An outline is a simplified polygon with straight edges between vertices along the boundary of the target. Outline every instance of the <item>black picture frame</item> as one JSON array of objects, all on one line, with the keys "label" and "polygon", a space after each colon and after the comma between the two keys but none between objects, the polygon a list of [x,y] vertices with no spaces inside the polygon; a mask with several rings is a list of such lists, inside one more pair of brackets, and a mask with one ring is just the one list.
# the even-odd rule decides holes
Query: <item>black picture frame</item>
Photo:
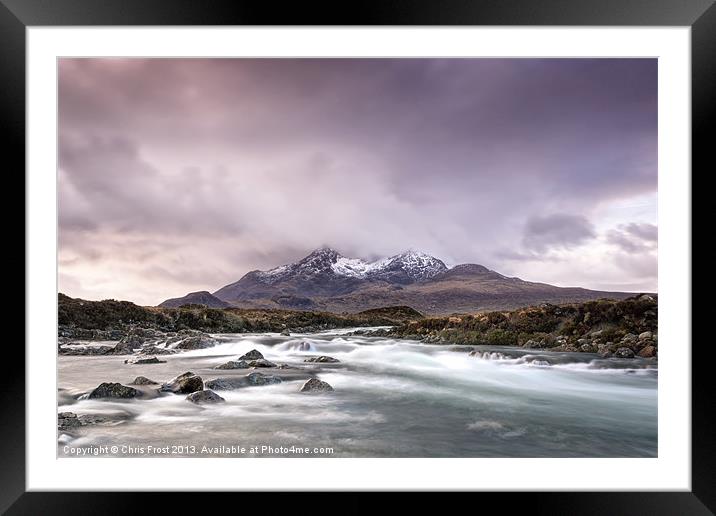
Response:
[{"label": "black picture frame", "polygon": [[[24,192],[24,175],[9,173],[25,169],[25,29],[32,26],[141,25],[470,25],[635,26],[691,26],[692,120],[692,195],[708,195],[708,190],[695,188],[709,172],[716,170],[712,150],[716,121],[716,7],[713,0],[441,0],[368,0],[347,5],[337,2],[286,3],[280,6],[267,2],[232,0],[195,1],[187,0],[0,0],[0,115],[7,181],[15,178]],[[155,502],[162,503],[162,513],[174,505],[184,511],[208,511],[206,496],[211,496],[213,506],[230,496],[241,496],[244,503],[261,503],[262,498],[271,510],[304,508],[309,493],[277,494],[241,494],[133,493],[25,492],[25,352],[19,345],[5,346],[6,360],[13,365],[4,369],[0,400],[0,510],[12,515],[37,514],[111,514],[148,512]],[[457,503],[496,501],[502,510],[525,508],[532,514],[687,514],[691,515],[712,514],[716,507],[716,450],[710,368],[709,341],[692,345],[692,492],[491,493],[463,493]],[[692,196],[692,231],[700,224],[707,224],[714,210],[705,203],[697,204]],[[350,493],[351,501],[344,504],[345,510],[354,512],[373,509],[374,501]],[[695,323],[707,318],[708,301],[701,305],[693,301],[692,319]],[[698,284],[705,292],[713,281],[704,267]],[[13,253],[8,266],[20,269],[20,252]],[[703,254],[696,253],[692,244],[692,257],[716,258],[706,247]],[[423,492],[410,495],[419,504],[424,497]]]}]

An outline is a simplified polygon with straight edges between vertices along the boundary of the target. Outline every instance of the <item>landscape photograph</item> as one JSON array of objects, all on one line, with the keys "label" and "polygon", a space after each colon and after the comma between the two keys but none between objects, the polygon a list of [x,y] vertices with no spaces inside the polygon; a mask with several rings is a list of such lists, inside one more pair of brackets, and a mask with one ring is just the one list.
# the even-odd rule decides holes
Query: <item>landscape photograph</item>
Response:
[{"label": "landscape photograph", "polygon": [[57,457],[505,458],[658,457],[658,385],[657,58],[62,58],[58,60]]}]

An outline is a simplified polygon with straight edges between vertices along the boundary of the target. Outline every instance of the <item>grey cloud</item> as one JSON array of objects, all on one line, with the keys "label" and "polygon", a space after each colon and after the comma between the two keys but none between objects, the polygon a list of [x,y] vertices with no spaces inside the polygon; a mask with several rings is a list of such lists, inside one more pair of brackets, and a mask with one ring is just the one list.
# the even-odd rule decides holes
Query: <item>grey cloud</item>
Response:
[{"label": "grey cloud", "polygon": [[[549,249],[570,249],[594,237],[590,221],[600,205],[656,191],[657,60],[645,59],[61,59],[59,69],[60,164],[59,185],[60,248],[69,255],[80,257],[91,251],[104,256],[123,256],[122,244],[148,248],[147,260],[192,261],[199,271],[213,263],[216,270],[206,273],[206,283],[235,280],[249,268],[265,268],[289,261],[324,243],[347,254],[364,257],[394,253],[410,247],[434,253],[450,263],[479,262],[498,270],[508,261],[553,260]],[[644,239],[652,229],[640,226],[630,227],[626,218],[619,239]],[[120,263],[139,270],[129,257]],[[165,274],[155,269],[168,282],[177,279]],[[512,258],[500,251],[511,248]]]},{"label": "grey cloud", "polygon": [[566,214],[554,214],[545,216],[535,216],[529,219],[526,224],[523,242],[527,248],[541,253],[553,249],[568,249],[582,244],[596,237],[594,226],[588,219],[583,216]]},{"label": "grey cloud", "polygon": [[635,223],[621,225],[614,229],[609,230],[606,236],[607,242],[615,246],[628,253],[636,253],[643,252],[655,249],[658,236],[658,229],[656,225],[643,223],[639,224]]}]

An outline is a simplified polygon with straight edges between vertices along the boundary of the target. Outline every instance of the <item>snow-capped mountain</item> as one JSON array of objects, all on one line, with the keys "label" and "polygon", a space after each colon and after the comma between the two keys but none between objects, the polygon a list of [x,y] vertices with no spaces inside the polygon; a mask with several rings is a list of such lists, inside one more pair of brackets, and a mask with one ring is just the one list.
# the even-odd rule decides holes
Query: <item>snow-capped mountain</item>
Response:
[{"label": "snow-capped mountain", "polygon": [[[257,270],[247,273],[237,281],[221,288],[212,294],[197,293],[212,301],[207,306],[225,304],[241,307],[281,308],[347,312],[390,306],[406,305],[425,313],[447,313],[476,311],[485,308],[512,308],[542,302],[560,303],[593,299],[616,293],[597,292],[579,288],[564,288],[507,277],[478,264],[462,264],[449,268],[439,259],[427,254],[411,250],[392,256],[373,261],[343,256],[334,249],[325,247],[315,250],[301,260],[264,271]],[[196,302],[200,296],[195,293],[184,297],[168,300],[165,305],[174,306]]]},{"label": "snow-capped mountain", "polygon": [[397,255],[370,262],[355,258],[348,258],[329,248],[322,248],[316,250],[301,260],[292,264],[285,265],[266,271],[260,271],[255,274],[261,281],[271,285],[298,275],[310,277],[322,274],[331,274],[344,277],[371,280],[382,280],[398,283],[409,283],[429,279],[448,270],[445,264],[440,260],[427,254],[410,250]]}]

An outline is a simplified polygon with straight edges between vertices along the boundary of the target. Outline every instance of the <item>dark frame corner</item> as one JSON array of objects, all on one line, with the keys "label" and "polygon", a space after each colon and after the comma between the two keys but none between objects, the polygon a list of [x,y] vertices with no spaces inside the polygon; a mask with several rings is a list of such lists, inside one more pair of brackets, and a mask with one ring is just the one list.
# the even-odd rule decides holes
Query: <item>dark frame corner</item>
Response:
[{"label": "dark frame corner", "polygon": [[[428,1],[371,0],[357,4],[350,10],[336,3],[287,3],[280,10],[268,2],[219,0],[209,3],[181,0],[0,0],[0,119],[4,133],[3,145],[16,170],[25,170],[25,29],[30,26],[101,25],[573,25],[691,26],[692,37],[692,169],[700,171],[701,176],[716,169],[712,151],[716,122],[716,7],[713,0],[461,0]],[[642,514],[657,515],[678,514],[703,515],[716,513],[716,434],[713,430],[713,404],[710,383],[710,358],[704,345],[692,346],[692,492],[604,493],[487,493],[476,495],[498,501],[503,509],[524,508],[536,514]],[[0,468],[0,510],[14,515],[35,514],[120,514],[128,511],[142,512],[148,501],[169,502],[186,510],[207,510],[204,497],[177,493],[160,494],[98,493],[49,493],[25,492],[25,350],[14,350],[13,364],[0,395],[3,416],[0,420],[0,455],[4,467]],[[297,493],[290,495],[271,495],[269,504],[275,509],[279,505],[294,509],[310,495]],[[692,221],[696,225],[713,213],[713,208],[706,212],[705,203],[692,203]],[[352,502],[343,506],[369,509],[372,503],[351,493]],[[693,305],[696,321],[703,320],[704,305]],[[242,499],[258,502],[267,495],[247,494]],[[694,189],[692,172],[692,194],[705,195],[704,189]],[[714,283],[707,273],[703,281]],[[24,179],[19,184],[24,192]]]}]

